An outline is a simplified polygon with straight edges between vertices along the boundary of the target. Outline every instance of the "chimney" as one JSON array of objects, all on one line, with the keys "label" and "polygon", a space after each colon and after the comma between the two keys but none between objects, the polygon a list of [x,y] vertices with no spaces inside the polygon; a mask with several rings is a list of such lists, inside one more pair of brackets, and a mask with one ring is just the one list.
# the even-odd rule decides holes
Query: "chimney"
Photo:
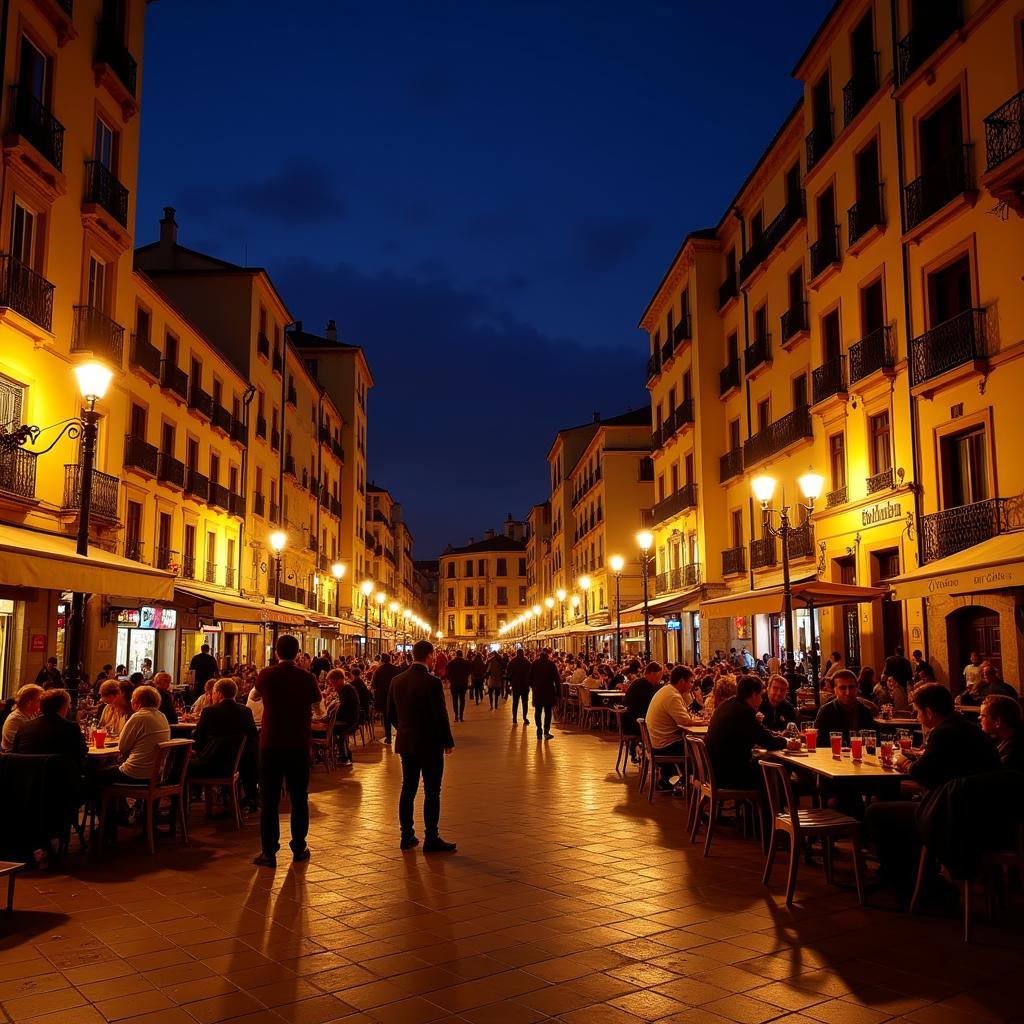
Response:
[{"label": "chimney", "polygon": [[161,250],[171,250],[176,246],[177,234],[177,225],[175,219],[175,208],[168,206],[164,208],[164,217],[159,221],[160,229],[159,246]]},{"label": "chimney", "polygon": [[599,411],[595,411],[593,414],[593,422],[596,424],[601,422],[601,417]]},{"label": "chimney", "polygon": [[328,321],[325,333],[326,339],[332,342],[337,342],[338,338],[336,323],[334,319]]}]

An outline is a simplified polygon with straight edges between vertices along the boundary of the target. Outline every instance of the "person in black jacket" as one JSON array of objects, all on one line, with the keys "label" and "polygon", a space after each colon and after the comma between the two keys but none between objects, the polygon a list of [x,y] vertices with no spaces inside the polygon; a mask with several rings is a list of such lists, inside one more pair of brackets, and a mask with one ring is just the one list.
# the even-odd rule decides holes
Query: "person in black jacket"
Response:
[{"label": "person in black jacket", "polygon": [[652,662],[647,665],[643,675],[633,680],[626,688],[623,700],[626,710],[622,719],[623,730],[626,735],[640,736],[637,719],[645,718],[653,696],[661,684],[663,669],[659,663]]},{"label": "person in black jacket", "polygon": [[75,781],[76,788],[86,761],[87,747],[82,731],[77,724],[66,717],[71,706],[70,696],[67,690],[58,688],[45,691],[39,698],[40,715],[23,724],[13,739],[12,753],[42,755],[57,755],[66,761],[68,778]]},{"label": "person in black jacket", "polygon": [[[327,674],[326,683],[334,689],[339,706],[335,722],[334,738],[341,751],[340,764],[345,765],[352,765],[352,758],[347,738],[359,723],[361,711],[358,691],[346,678],[344,669],[333,669]],[[388,710],[386,705],[383,713],[386,720],[388,716]]]},{"label": "person in black jacket", "polygon": [[737,680],[737,695],[727,700],[715,709],[705,741],[718,786],[730,788],[758,789],[762,787],[761,776],[752,757],[753,747],[758,746],[770,751],[786,749],[787,739],[773,735],[756,718],[762,700],[763,682],[758,676],[744,675]]},{"label": "person in black jacket", "polygon": [[513,705],[512,709],[513,717],[513,724],[517,724],[518,710],[521,702],[523,721],[524,725],[529,725],[528,708],[531,663],[525,656],[520,648],[509,662],[507,669],[512,693]]},{"label": "person in black jacket", "polygon": [[844,745],[849,745],[850,734],[875,729],[874,713],[871,707],[864,701],[859,698],[857,677],[851,671],[844,669],[834,674],[833,679],[835,699],[827,702],[820,707],[815,720],[815,727],[823,745],[828,745],[830,732],[842,732]]},{"label": "person in black jacket", "polygon": [[435,648],[428,640],[420,640],[413,647],[413,664],[393,680],[389,691],[388,714],[396,726],[394,747],[402,762],[403,783],[399,803],[399,817],[402,851],[419,845],[414,828],[414,803],[421,775],[424,787],[424,853],[453,852],[457,845],[443,840],[439,834],[440,796],[444,767],[444,756],[452,753],[454,742],[449,723],[441,680],[432,674]]},{"label": "person in black jacket", "polygon": [[392,742],[392,723],[387,714],[388,698],[391,683],[396,676],[401,673],[402,669],[392,663],[390,654],[384,653],[381,656],[381,662],[375,671],[371,681],[375,708],[381,713],[385,735],[384,741],[387,745]]},{"label": "person in black jacket", "polygon": [[472,687],[474,702],[478,705],[482,703],[484,691],[484,684],[486,673],[486,666],[482,655],[477,651],[470,661],[472,680]]},{"label": "person in black jacket", "polygon": [[529,679],[538,738],[552,739],[550,728],[553,709],[558,700],[561,687],[561,682],[557,667],[551,659],[551,650],[544,647],[530,668]]},{"label": "person in black jacket", "polygon": [[232,679],[224,677],[215,682],[212,694],[212,703],[203,709],[193,737],[193,752],[188,765],[188,776],[195,778],[223,778],[231,775],[239,744],[244,746],[239,768],[243,788],[248,803],[255,803],[257,796],[258,750],[259,736],[251,709],[236,702],[237,686]]},{"label": "person in black jacket", "polygon": [[1014,699],[1004,695],[987,696],[981,707],[980,718],[980,727],[993,741],[997,748],[1003,768],[1012,771],[1024,772],[1024,734],[1022,734],[1022,716],[1020,704]]},{"label": "person in black jacket", "polygon": [[464,658],[461,650],[457,650],[454,657],[447,665],[447,671],[455,721],[463,722],[466,702],[466,694],[469,688],[472,669],[469,662]]},{"label": "person in black jacket", "polygon": [[913,678],[913,667],[911,663],[905,656],[903,646],[898,646],[894,648],[894,653],[885,660],[882,671],[883,680],[890,676],[905,688],[910,684]]},{"label": "person in black jacket", "polygon": [[164,715],[169,724],[176,724],[179,720],[170,690],[172,682],[170,674],[166,672],[157,672],[152,679],[152,684],[160,692],[160,710]]},{"label": "person in black jacket", "polygon": [[760,712],[763,717],[761,722],[769,731],[778,732],[783,732],[788,724],[797,721],[798,717],[796,708],[788,701],[789,685],[785,677],[777,674],[772,676],[768,681],[764,697],[760,707]]}]

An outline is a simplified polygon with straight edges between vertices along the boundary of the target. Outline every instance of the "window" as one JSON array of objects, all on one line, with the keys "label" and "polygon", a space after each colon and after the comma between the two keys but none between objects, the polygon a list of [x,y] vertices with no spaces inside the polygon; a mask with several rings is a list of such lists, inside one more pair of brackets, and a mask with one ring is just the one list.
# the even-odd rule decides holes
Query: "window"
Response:
[{"label": "window", "polygon": [[693,452],[690,452],[685,455],[684,464],[685,470],[684,475],[686,484],[689,485],[693,483],[695,479],[694,456]]},{"label": "window", "polygon": [[464,577],[468,578],[472,578],[474,574],[474,565],[472,559],[469,559],[464,565]]},{"label": "window", "polygon": [[454,562],[448,562],[447,568],[446,577],[450,579],[455,578],[456,574],[456,567]]},{"label": "window", "polygon": [[138,338],[144,341],[149,341],[151,337],[151,317],[149,311],[140,307],[136,311],[136,318],[135,333]]},{"label": "window", "polygon": [[728,433],[728,449],[731,451],[739,450],[741,446],[741,432],[740,419],[736,418],[729,422]]},{"label": "window", "polygon": [[16,196],[13,201],[13,212],[11,234],[11,254],[24,265],[32,269],[36,269],[37,245],[37,218],[35,213],[31,210]]},{"label": "window", "polygon": [[805,372],[792,379],[793,410],[798,410],[804,408],[808,405],[808,391],[807,376]]},{"label": "window", "polygon": [[496,604],[499,606],[506,606],[508,603],[508,591],[506,586],[498,586],[496,589]]},{"label": "window", "polygon": [[750,220],[750,242],[751,246],[757,242],[761,237],[763,233],[763,210],[759,210],[753,214]]},{"label": "window", "polygon": [[671,493],[674,494],[679,490],[679,468],[678,463],[673,463],[670,468]]},{"label": "window", "polygon": [[831,138],[832,123],[830,85],[830,76],[827,70],[812,88],[812,110],[813,122],[815,131],[820,132],[827,138]]},{"label": "window", "polygon": [[862,337],[884,328],[885,322],[884,296],[882,279],[879,278],[861,290],[860,300]]},{"label": "window", "polygon": [[763,305],[756,310],[754,317],[754,336],[755,342],[765,339],[768,335],[768,316],[767,305]]},{"label": "window", "polygon": [[212,483],[219,483],[220,477],[220,455],[212,450],[210,454],[209,469],[210,479]]},{"label": "window", "polygon": [[731,512],[731,529],[733,544],[734,547],[742,547],[744,543],[743,514],[742,509],[736,509]]},{"label": "window", "polygon": [[665,497],[665,477],[663,473],[658,475],[657,482],[657,488],[658,502],[664,501]]},{"label": "window", "polygon": [[479,632],[484,632],[486,629],[486,615],[480,614],[477,619],[477,628]]},{"label": "window", "polygon": [[928,278],[929,326],[934,327],[951,319],[973,306],[970,261],[969,257],[965,254],[937,272],[930,274]]},{"label": "window", "polygon": [[[789,302],[789,311],[796,317],[802,317],[802,307],[804,296],[803,269],[801,265],[789,274],[788,282]],[[802,318],[796,326],[803,327]]]},{"label": "window", "polygon": [[164,422],[161,429],[161,451],[166,455],[173,457],[175,446],[175,427],[172,423]]},{"label": "window", "polygon": [[[963,130],[960,93],[957,91],[929,116],[921,121],[919,138],[921,171],[926,171],[948,161],[961,159],[961,150],[963,142]],[[951,168],[946,172],[952,179],[956,172],[954,168]]]},{"label": "window", "polygon": [[135,560],[141,560],[142,555],[141,548],[141,538],[142,504],[136,501],[128,500],[126,504],[124,551],[125,557]]},{"label": "window", "polygon": [[728,335],[727,342],[727,364],[730,364],[739,359],[739,350],[738,333],[734,331]]},{"label": "window", "polygon": [[834,309],[824,316],[821,321],[823,354],[823,363],[831,363],[839,360],[841,356],[841,337],[839,313],[838,309]]},{"label": "window", "polygon": [[107,265],[94,256],[90,255],[88,273],[88,283],[87,304],[100,312],[106,312],[108,299],[107,276]]},{"label": "window", "polygon": [[692,380],[691,371],[688,370],[684,372],[682,379],[682,393],[684,402],[692,399]]},{"label": "window", "polygon": [[456,617],[453,615],[449,615],[447,618],[447,631],[451,636],[455,631],[455,627]]},{"label": "window", "polygon": [[869,433],[869,447],[870,463],[872,475],[877,475],[891,468],[891,451],[890,418],[888,410],[868,418]]},{"label": "window", "polygon": [[792,207],[801,204],[801,174],[799,160],[787,170],[785,181],[786,201],[787,206]]},{"label": "window", "polygon": [[477,574],[481,577],[486,577],[487,573],[486,568],[486,559],[479,559],[477,565],[478,570]]},{"label": "window", "polygon": [[50,73],[50,59],[39,50],[24,34],[21,39],[18,85],[24,93],[38,101],[41,106],[49,107]]},{"label": "window", "polygon": [[520,558],[518,562],[518,576],[526,576],[526,558]]},{"label": "window", "polygon": [[464,589],[464,606],[471,607],[474,603],[474,592],[472,586],[466,586]]},{"label": "window", "polygon": [[146,437],[146,411],[145,407],[133,402],[131,406],[130,417],[130,436],[144,441]]},{"label": "window", "polygon": [[22,384],[10,378],[0,374],[0,426],[9,431],[23,424],[25,389]]},{"label": "window", "polygon": [[484,606],[487,604],[486,595],[486,588],[482,586],[478,587],[477,594],[477,604],[480,606]]},{"label": "window", "polygon": [[644,456],[639,459],[638,468],[638,479],[641,481],[653,481],[654,477],[654,473],[653,460],[648,456]]},{"label": "window", "polygon": [[465,628],[467,632],[472,632],[474,625],[474,618],[472,614],[467,614],[465,617]]},{"label": "window", "polygon": [[118,140],[116,132],[103,119],[98,117],[95,124],[94,149],[93,158],[113,175],[117,176]]},{"label": "window", "polygon": [[864,148],[857,153],[855,160],[856,189],[857,201],[866,214],[870,214],[877,218],[880,212],[880,182],[878,144],[877,139],[873,138]]},{"label": "window", "polygon": [[525,606],[527,602],[527,588],[523,586],[519,588],[519,603],[521,606]]},{"label": "window", "polygon": [[496,575],[500,577],[507,576],[507,559],[503,558],[498,558],[496,561]]},{"label": "window", "polygon": [[765,398],[758,402],[757,407],[757,417],[758,433],[764,430],[771,424],[770,398]]},{"label": "window", "polygon": [[845,434],[841,432],[829,436],[829,461],[831,481],[831,491],[837,491],[847,486],[846,473],[845,444]]},{"label": "window", "polygon": [[943,495],[944,507],[951,508],[987,500],[990,496],[986,430],[983,424],[964,431],[944,437],[940,445]]}]

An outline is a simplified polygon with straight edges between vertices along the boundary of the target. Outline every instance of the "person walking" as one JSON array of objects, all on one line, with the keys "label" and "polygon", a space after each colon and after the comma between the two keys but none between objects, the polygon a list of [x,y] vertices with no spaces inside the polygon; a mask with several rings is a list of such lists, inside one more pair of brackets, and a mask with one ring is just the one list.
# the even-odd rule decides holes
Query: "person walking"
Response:
[{"label": "person walking", "polygon": [[487,680],[487,690],[490,710],[497,709],[503,685],[504,675],[504,664],[499,654],[496,652],[491,655],[486,664]]},{"label": "person walking", "polygon": [[384,741],[387,745],[392,743],[392,723],[387,714],[389,692],[392,681],[403,670],[399,666],[392,664],[390,655],[385,653],[381,655],[381,663],[374,672],[371,682],[373,693],[374,707],[382,715],[382,724],[385,734]]},{"label": "person walking", "polygon": [[409,851],[419,844],[414,825],[414,804],[421,776],[423,780],[424,853],[454,852],[457,844],[444,841],[439,834],[440,798],[445,756],[452,753],[454,746],[441,680],[433,674],[434,649],[429,640],[419,640],[413,647],[413,665],[393,679],[390,687],[387,714],[396,727],[394,749],[401,759],[403,783],[399,801],[400,849]]},{"label": "person walking", "polygon": [[299,651],[299,641],[294,635],[284,634],[278,638],[276,646],[277,664],[261,670],[254,688],[260,695],[264,707],[260,741],[261,754],[260,775],[261,807],[260,822],[261,852],[253,861],[258,866],[276,868],[276,855],[280,845],[279,808],[283,781],[287,783],[291,807],[291,848],[295,862],[309,861],[310,851],[306,844],[309,824],[308,791],[310,772],[309,763],[312,734],[311,722],[313,706],[320,703],[321,694],[314,676],[294,663]]},{"label": "person walking", "polygon": [[472,689],[474,702],[478,705],[482,703],[484,691],[484,683],[486,675],[486,666],[483,658],[478,650],[474,655],[470,662],[472,679]]},{"label": "person walking", "polygon": [[530,674],[531,664],[520,648],[509,662],[508,667],[508,677],[512,692],[513,706],[513,724],[517,724],[518,710],[521,702],[523,721],[524,725],[529,725],[528,708],[530,689]]},{"label": "person walking", "polygon": [[458,650],[448,664],[447,669],[455,722],[463,722],[466,702],[466,695],[470,684],[471,668],[470,664],[463,656],[462,651]]},{"label": "person walking", "polygon": [[538,739],[542,736],[548,739],[553,738],[550,729],[553,709],[558,699],[561,683],[557,667],[550,657],[550,649],[544,648],[530,668],[529,679]]}]

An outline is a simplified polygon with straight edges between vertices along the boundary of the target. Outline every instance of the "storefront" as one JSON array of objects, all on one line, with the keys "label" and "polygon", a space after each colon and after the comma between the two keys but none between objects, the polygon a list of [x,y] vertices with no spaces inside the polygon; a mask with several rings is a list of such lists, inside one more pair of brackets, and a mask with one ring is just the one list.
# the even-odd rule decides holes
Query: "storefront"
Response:
[{"label": "storefront", "polygon": [[125,665],[129,673],[142,671],[144,661],[148,659],[156,671],[174,665],[175,633],[177,626],[177,609],[146,605],[138,607],[113,609],[112,614],[117,630],[114,665]]}]

